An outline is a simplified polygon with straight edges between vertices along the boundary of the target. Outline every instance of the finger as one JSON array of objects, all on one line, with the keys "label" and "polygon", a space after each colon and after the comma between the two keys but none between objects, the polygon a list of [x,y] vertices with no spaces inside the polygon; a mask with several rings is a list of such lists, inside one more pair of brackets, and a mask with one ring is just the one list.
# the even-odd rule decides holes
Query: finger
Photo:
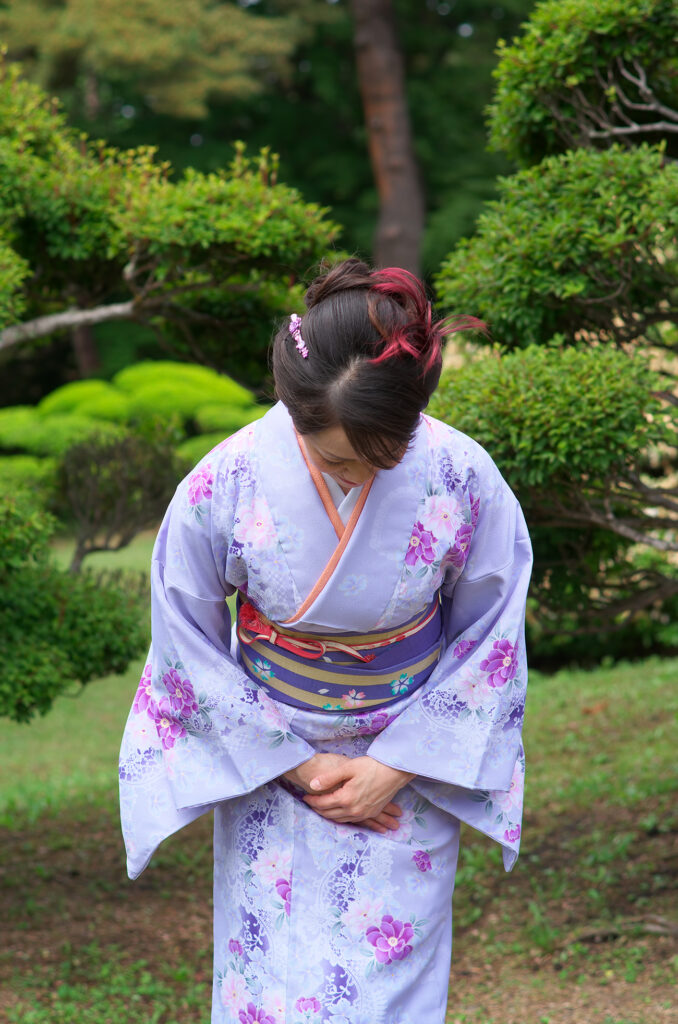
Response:
[{"label": "finger", "polygon": [[387,832],[387,828],[376,819],[371,818],[361,821],[357,821],[355,824],[360,827],[365,827],[381,834],[385,834]]},{"label": "finger", "polygon": [[330,792],[322,794],[308,794],[304,797],[304,801],[315,810],[321,812],[332,810],[341,810],[346,811],[347,805],[350,801],[345,794],[343,800],[339,795],[342,790],[334,790]]},{"label": "finger", "polygon": [[345,766],[344,764],[331,771],[325,771],[319,772],[310,780],[310,788],[317,792],[329,790],[337,787],[353,775],[354,771],[351,767],[351,760],[347,758]]},{"label": "finger", "polygon": [[403,813],[401,808],[398,804],[391,802],[384,807],[382,810],[393,816],[400,817]]},{"label": "finger", "polygon": [[400,822],[398,818],[384,812],[379,813],[381,814],[375,816],[375,819],[388,830],[393,831],[397,831],[400,827]]}]

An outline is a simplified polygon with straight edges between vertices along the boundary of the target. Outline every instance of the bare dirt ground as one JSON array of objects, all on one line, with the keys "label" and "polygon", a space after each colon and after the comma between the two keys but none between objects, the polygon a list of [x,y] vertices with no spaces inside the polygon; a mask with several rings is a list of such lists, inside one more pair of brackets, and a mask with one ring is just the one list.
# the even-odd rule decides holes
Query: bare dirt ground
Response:
[{"label": "bare dirt ground", "polygon": [[[510,877],[493,862],[460,887],[455,899],[456,929],[447,1024],[674,1024],[678,1023],[677,964],[678,825],[675,815],[669,828],[650,825],[639,833],[628,809],[592,810],[591,820],[559,821],[545,834],[537,821],[527,822],[527,833],[546,837],[529,849]],[[116,951],[131,962],[143,958],[153,963],[187,963],[194,981],[211,979],[211,819],[201,819],[163,849],[145,874],[133,884],[126,879],[115,813],[99,810],[77,820],[49,820],[3,835],[0,874],[0,915],[3,947],[0,957],[0,1021],[18,1004],[17,977],[44,975],[61,962],[67,949],[71,958],[91,943]],[[603,849],[597,856],[576,846],[594,827],[612,836],[635,836],[621,852],[622,864]],[[197,1024],[196,1014],[175,1019]]]}]

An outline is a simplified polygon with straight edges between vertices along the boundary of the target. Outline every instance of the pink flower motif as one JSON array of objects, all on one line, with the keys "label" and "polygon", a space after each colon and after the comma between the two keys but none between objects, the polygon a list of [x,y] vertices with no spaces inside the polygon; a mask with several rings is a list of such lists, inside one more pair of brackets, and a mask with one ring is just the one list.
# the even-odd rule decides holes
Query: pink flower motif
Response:
[{"label": "pink flower motif", "polygon": [[278,894],[283,901],[285,914],[289,917],[291,908],[291,877],[290,880],[282,878],[276,879],[275,887]]},{"label": "pink flower motif", "polygon": [[191,506],[199,505],[204,500],[209,500],[212,496],[213,474],[209,464],[205,464],[189,477],[188,486],[188,499]]},{"label": "pink flower motif", "polygon": [[262,550],[275,544],[277,539],[276,528],[269,511],[264,502],[259,500],[254,502],[253,506],[245,511],[241,516],[239,525],[237,530],[238,538],[247,543],[257,550]]},{"label": "pink flower motif", "polygon": [[372,926],[366,930],[366,937],[368,941],[375,949],[375,957],[379,963],[386,964],[396,960],[404,960],[411,952],[413,947],[407,943],[413,938],[414,930],[410,923],[396,920],[390,915],[383,915],[380,927]]},{"label": "pink flower motif", "polygon": [[134,714],[139,714],[145,711],[152,715],[155,704],[152,695],[152,681],[151,679],[152,667],[151,663],[147,663],[144,668],[135,697],[133,707]]},{"label": "pink flower motif", "polygon": [[192,685],[188,679],[182,680],[177,670],[173,667],[163,677],[162,681],[167,690],[170,708],[181,718],[189,718],[191,714],[198,711],[198,706]]},{"label": "pink flower motif", "polygon": [[455,532],[455,518],[459,512],[458,502],[451,496],[446,497],[435,495],[427,499],[424,518],[428,526],[440,537],[451,538]]},{"label": "pink flower motif", "polygon": [[475,647],[477,641],[461,640],[456,645],[453,650],[453,657],[459,659],[463,658],[468,653]]},{"label": "pink flower motif", "polygon": [[488,684],[494,688],[502,687],[517,675],[517,652],[513,644],[507,639],[502,639],[494,642],[488,657],[480,663],[480,670],[488,672]]},{"label": "pink flower motif", "polygon": [[504,835],[504,839],[508,842],[513,843],[517,842],[521,835],[521,825],[516,825],[512,827],[505,830]]},{"label": "pink flower motif", "polygon": [[444,561],[453,565],[457,568],[463,568],[466,562],[473,533],[473,528],[471,524],[462,524],[457,531],[455,536],[454,543],[445,557]]},{"label": "pink flower motif", "polygon": [[167,698],[163,698],[155,708],[154,718],[158,735],[164,749],[169,749],[173,748],[177,740],[186,736],[186,731],[182,724],[176,720],[175,715]]},{"label": "pink flower motif", "polygon": [[346,707],[358,707],[366,698],[366,694],[363,692],[359,692],[352,688],[347,694],[343,694],[341,700]]},{"label": "pink flower motif", "polygon": [[417,521],[414,525],[405,557],[406,564],[413,567],[419,560],[423,561],[426,565],[430,565],[435,559],[435,550],[434,546],[438,540],[431,531],[426,530],[421,522]]},{"label": "pink flower motif", "polygon": [[424,872],[432,870],[431,860],[429,855],[426,851],[420,850],[413,854],[412,859],[419,871]]},{"label": "pink flower motif", "polygon": [[241,944],[238,940],[234,939],[230,939],[228,945],[229,952],[236,955],[241,956],[243,955],[243,948]]},{"label": "pink flower motif", "polygon": [[295,1003],[295,1009],[302,1013],[311,1011],[310,1012],[317,1014],[321,1012],[321,1004],[317,998],[313,997],[308,998],[304,997],[299,997]]},{"label": "pink flower motif", "polygon": [[250,1002],[245,1009],[239,1010],[239,1018],[240,1024],[275,1024],[274,1018],[265,1012],[263,1008],[257,1009],[254,1004]]}]

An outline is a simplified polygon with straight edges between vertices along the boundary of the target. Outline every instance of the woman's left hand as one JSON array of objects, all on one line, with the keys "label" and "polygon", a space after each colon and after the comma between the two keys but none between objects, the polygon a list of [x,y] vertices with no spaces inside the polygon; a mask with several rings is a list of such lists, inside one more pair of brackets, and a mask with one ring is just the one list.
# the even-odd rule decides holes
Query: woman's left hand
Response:
[{"label": "woman's left hand", "polygon": [[307,795],[304,799],[312,809],[325,818],[340,823],[360,823],[381,832],[397,828],[400,809],[390,803],[395,794],[415,777],[415,773],[406,772],[383,764],[367,755],[347,760],[331,772],[325,772],[312,779],[310,785],[312,789],[326,791],[319,795]]}]

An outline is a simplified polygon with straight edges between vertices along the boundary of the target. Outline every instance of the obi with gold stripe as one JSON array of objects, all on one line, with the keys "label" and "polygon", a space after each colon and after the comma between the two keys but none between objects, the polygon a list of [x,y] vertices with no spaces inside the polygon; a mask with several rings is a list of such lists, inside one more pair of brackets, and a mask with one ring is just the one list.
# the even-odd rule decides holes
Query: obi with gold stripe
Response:
[{"label": "obi with gold stripe", "polygon": [[336,633],[325,635],[291,630],[270,621],[246,601],[238,603],[237,633],[239,642],[239,661],[249,677],[264,687],[270,696],[289,705],[311,710],[339,713],[380,708],[413,692],[427,680],[440,658],[442,639],[442,618],[438,599],[408,622],[392,629],[361,634]]}]

